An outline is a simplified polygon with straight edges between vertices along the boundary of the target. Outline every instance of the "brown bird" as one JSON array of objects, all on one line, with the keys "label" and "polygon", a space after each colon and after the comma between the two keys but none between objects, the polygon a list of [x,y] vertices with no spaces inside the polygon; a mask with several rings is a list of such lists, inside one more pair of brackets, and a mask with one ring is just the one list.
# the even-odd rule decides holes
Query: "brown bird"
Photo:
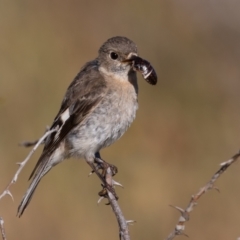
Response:
[{"label": "brown bird", "polygon": [[152,84],[157,84],[157,77],[155,72],[149,62],[138,57],[137,48],[132,41],[125,37],[114,37],[107,40],[100,48],[96,59],[85,64],[68,88],[59,111],[50,129],[57,129],[57,131],[52,133],[47,137],[43,151],[30,177],[32,181],[18,208],[18,216],[20,217],[28,205],[38,184],[43,176],[54,166],[66,159],[71,157],[84,158],[94,171],[97,171],[94,162],[101,149],[110,145],[120,138],[126,131],[135,118],[138,107],[137,95],[138,89],[136,71],[140,71],[148,82]]}]

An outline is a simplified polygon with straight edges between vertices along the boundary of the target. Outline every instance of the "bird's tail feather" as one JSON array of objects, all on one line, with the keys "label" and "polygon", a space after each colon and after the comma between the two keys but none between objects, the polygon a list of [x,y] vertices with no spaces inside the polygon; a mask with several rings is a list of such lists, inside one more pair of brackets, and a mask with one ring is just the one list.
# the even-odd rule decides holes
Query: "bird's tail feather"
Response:
[{"label": "bird's tail feather", "polygon": [[33,180],[32,181],[29,187],[20,204],[18,208],[17,216],[20,217],[21,217],[21,216],[31,200],[32,197],[42,177],[40,174],[37,174]]}]

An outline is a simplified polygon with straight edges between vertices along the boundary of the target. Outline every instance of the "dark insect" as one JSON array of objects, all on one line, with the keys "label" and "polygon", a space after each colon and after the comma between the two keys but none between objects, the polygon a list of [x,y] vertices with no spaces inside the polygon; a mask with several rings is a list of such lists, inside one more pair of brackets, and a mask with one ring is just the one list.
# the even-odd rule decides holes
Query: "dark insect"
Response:
[{"label": "dark insect", "polygon": [[140,72],[145,80],[149,83],[153,85],[156,85],[157,81],[157,75],[154,69],[148,61],[141,58],[137,56],[132,56],[131,58],[126,61],[131,62],[132,62],[133,69]]}]

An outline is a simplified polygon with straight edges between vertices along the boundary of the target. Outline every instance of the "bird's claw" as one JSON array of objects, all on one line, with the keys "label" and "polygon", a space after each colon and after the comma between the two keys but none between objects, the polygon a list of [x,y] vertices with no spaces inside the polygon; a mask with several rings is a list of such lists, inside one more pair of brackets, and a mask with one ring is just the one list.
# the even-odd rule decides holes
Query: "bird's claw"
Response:
[{"label": "bird's claw", "polygon": [[104,198],[108,198],[108,191],[110,191],[116,199],[117,200],[119,199],[113,186],[110,185],[106,183],[106,185],[104,185],[102,184],[103,189],[98,193],[99,196]]},{"label": "bird's claw", "polygon": [[[108,163],[102,159],[98,158],[95,159],[96,169],[100,170],[99,169],[103,170],[102,171],[102,173],[101,173],[103,177],[105,177],[107,173],[107,169],[110,168],[111,170],[112,176],[115,176],[118,172],[118,168],[114,165]],[[93,170],[92,172],[94,172]]]}]

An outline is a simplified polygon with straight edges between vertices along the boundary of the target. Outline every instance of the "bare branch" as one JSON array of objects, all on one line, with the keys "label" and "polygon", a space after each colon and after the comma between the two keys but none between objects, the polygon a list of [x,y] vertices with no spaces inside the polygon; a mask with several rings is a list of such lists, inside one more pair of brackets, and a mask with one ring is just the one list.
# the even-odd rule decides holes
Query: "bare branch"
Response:
[{"label": "bare branch", "polygon": [[[132,220],[128,221],[124,218],[122,211],[115,196],[113,195],[111,191],[107,190],[107,194],[109,202],[116,217],[118,222],[119,228],[119,239],[122,240],[130,240],[130,237],[128,227],[128,223],[133,222]],[[113,175],[112,170],[109,166],[107,169],[106,175],[105,177],[108,184],[112,186],[116,185],[120,185],[114,181],[112,177]]]},{"label": "bare branch", "polygon": [[[91,173],[89,174],[96,173],[100,180],[101,180],[103,189],[99,192],[100,198],[97,203],[100,203],[102,199],[107,198],[109,202],[105,205],[111,205],[113,211],[117,219],[118,224],[119,228],[119,239],[122,240],[130,240],[129,230],[128,229],[128,224],[135,222],[131,220],[127,221],[124,217],[121,209],[118,203],[118,198],[115,191],[114,187],[119,186],[123,187],[120,183],[116,182],[113,178],[114,175],[118,172],[117,167],[108,163],[102,159],[99,152],[95,154],[95,159],[94,163],[88,162],[88,163],[92,169]],[[99,170],[103,170],[100,174]]]},{"label": "bare branch", "polygon": [[[51,134],[51,133],[56,131],[56,129],[55,129],[45,132],[45,133],[36,143],[35,145],[28,155],[22,162],[18,163],[19,167],[12,179],[7,186],[3,191],[0,196],[0,201],[5,195],[9,195],[12,199],[13,201],[13,197],[10,191],[10,187],[17,181],[19,175],[24,167],[30,159],[34,152],[36,151],[40,144],[42,144],[47,137],[47,136]],[[7,240],[6,237],[4,226],[4,221],[2,217],[0,217],[0,228],[3,240]]]},{"label": "bare branch", "polygon": [[188,205],[186,209],[183,209],[179,207],[170,205],[179,211],[181,215],[179,218],[178,222],[175,227],[175,228],[169,235],[166,239],[167,240],[171,240],[175,238],[175,237],[179,235],[183,235],[187,236],[187,235],[183,233],[185,226],[185,222],[189,220],[190,216],[190,213],[197,204],[197,202],[202,195],[208,191],[213,189],[218,190],[214,185],[214,184],[219,177],[226,171],[228,167],[236,161],[240,156],[240,150],[239,152],[235,154],[232,158],[220,164],[220,168],[212,177],[208,183],[199,190],[196,194],[192,195],[192,196]]},{"label": "bare branch", "polygon": [[[104,182],[106,182],[102,184],[103,190],[98,194],[101,196],[97,203],[101,203],[102,199],[107,198],[109,202],[105,205],[111,205],[113,211],[117,219],[119,230],[119,239],[122,240],[130,240],[130,237],[128,229],[128,224],[135,222],[131,220],[127,221],[124,217],[121,209],[119,205],[117,200],[118,198],[115,192],[114,187],[115,186],[121,186],[122,188],[122,185],[114,180],[113,181],[113,177],[116,173],[113,167],[112,166],[114,165],[108,165],[108,167],[104,169],[104,175],[99,176],[99,174],[94,170],[102,181]],[[113,189],[109,190],[109,188],[104,184],[108,184],[108,186]],[[100,157],[97,161],[103,161]],[[106,180],[104,181],[103,181],[102,176]],[[95,169],[99,168],[99,166],[95,168]]]},{"label": "bare branch", "polygon": [[51,133],[56,131],[56,129],[54,129],[49,131],[48,131],[41,137],[33,148],[28,155],[22,162],[18,163],[19,167],[14,176],[10,182],[4,190],[0,196],[0,199],[4,197],[5,195],[9,195],[13,200],[13,197],[10,191],[10,186],[15,183],[16,183],[17,180],[19,175],[22,170],[33,154],[39,146],[46,138],[47,136],[51,134]]},{"label": "bare branch", "polygon": [[118,202],[114,196],[109,190],[108,193],[108,199],[111,206],[118,222],[119,228],[119,239],[124,240],[130,240],[130,237],[128,227],[128,223],[134,221],[127,221],[124,217],[121,209],[118,203]]}]

